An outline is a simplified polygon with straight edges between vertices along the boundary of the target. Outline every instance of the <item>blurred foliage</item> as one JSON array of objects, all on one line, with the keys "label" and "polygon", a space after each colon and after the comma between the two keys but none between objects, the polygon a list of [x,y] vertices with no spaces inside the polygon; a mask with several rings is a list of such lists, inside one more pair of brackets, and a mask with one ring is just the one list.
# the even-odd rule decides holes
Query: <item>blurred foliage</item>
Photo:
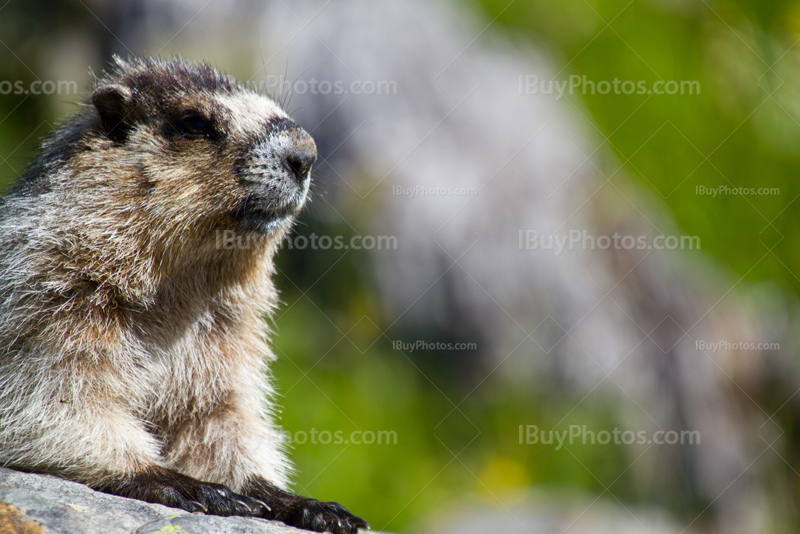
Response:
[{"label": "blurred foliage", "polygon": [[[487,15],[508,31],[530,38],[552,53],[551,63],[557,80],[568,80],[570,75],[586,76],[587,80],[644,80],[650,89],[656,81],[700,81],[701,93],[696,95],[578,94],[564,97],[591,120],[589,126],[616,156],[603,173],[614,183],[634,176],[664,199],[684,233],[701,237],[702,248],[730,266],[746,280],[775,280],[796,291],[800,291],[800,236],[799,211],[793,203],[800,191],[797,176],[800,166],[800,50],[796,46],[800,31],[800,2],[783,0],[704,1],[700,0],[578,0],[509,2],[505,0],[479,0]],[[696,194],[696,186],[717,187],[779,188],[780,195],[729,195],[715,198]],[[625,172],[613,174],[621,163]]]},{"label": "blurred foliage", "polygon": [[[374,529],[402,531],[441,507],[466,498],[503,511],[528,496],[532,483],[602,494],[608,486],[612,494],[629,502],[646,502],[654,498],[625,471],[631,461],[622,447],[571,445],[568,452],[550,447],[519,446],[519,424],[536,425],[542,429],[568,430],[569,425],[587,425],[596,429],[626,427],[608,403],[596,394],[594,403],[586,403],[554,390],[538,391],[510,387],[505,379],[493,374],[474,391],[461,380],[446,380],[433,362],[453,356],[428,350],[421,356],[393,350],[391,340],[404,339],[401,332],[377,321],[383,315],[375,298],[377,292],[366,269],[370,257],[360,251],[281,251],[278,282],[284,301],[275,318],[274,343],[278,361],[272,366],[279,386],[282,426],[291,436],[309,436],[307,443],[293,443],[292,457],[298,467],[297,490],[322,499],[337,499],[369,519]],[[353,430],[396,432],[397,444],[310,443],[311,431],[342,431],[346,441]],[[324,232],[349,238],[353,231],[345,221],[321,221],[306,215],[297,229],[298,236]]]},{"label": "blurred foliage", "polygon": [[[800,36],[800,2],[657,0],[531,0],[527,1],[481,0],[464,4],[481,11],[511,38],[534,43],[548,54],[556,80],[567,81],[572,74],[592,80],[644,80],[650,89],[657,80],[700,81],[699,95],[566,94],[567,106],[602,141],[613,156],[604,158],[602,171],[616,185],[632,176],[665,200],[683,233],[701,236],[702,248],[749,281],[772,280],[794,293],[800,290],[800,222],[793,202],[800,192],[796,178],[800,166],[800,49],[793,47]],[[654,487],[627,471],[631,458],[621,447],[570,447],[569,452],[548,447],[519,447],[517,429],[520,422],[564,430],[574,424],[603,428],[626,427],[608,403],[596,397],[571,412],[577,401],[560,391],[519,391],[492,377],[473,393],[447,381],[429,382],[430,368],[391,349],[388,338],[380,339],[366,351],[348,330],[363,317],[381,317],[376,303],[363,307],[375,293],[363,273],[365,258],[351,252],[321,264],[326,269],[338,260],[317,284],[317,276],[282,283],[286,302],[295,307],[278,321],[277,345],[284,360],[276,370],[284,395],[286,430],[352,428],[395,429],[399,435],[399,446],[296,446],[294,457],[303,469],[298,479],[311,493],[357,504],[375,527],[397,530],[453,499],[478,499],[501,510],[523,498],[530,483],[612,495],[628,503],[658,502],[690,522],[709,505],[677,485]],[[779,187],[779,195],[696,195],[696,186],[719,187]],[[311,303],[341,280],[347,288],[330,308]],[[320,231],[313,221],[300,232]],[[335,318],[346,310],[350,301],[350,318]],[[309,331],[303,350],[295,344]],[[402,332],[388,331],[393,339],[402,338]],[[426,354],[432,361],[444,355]]]}]

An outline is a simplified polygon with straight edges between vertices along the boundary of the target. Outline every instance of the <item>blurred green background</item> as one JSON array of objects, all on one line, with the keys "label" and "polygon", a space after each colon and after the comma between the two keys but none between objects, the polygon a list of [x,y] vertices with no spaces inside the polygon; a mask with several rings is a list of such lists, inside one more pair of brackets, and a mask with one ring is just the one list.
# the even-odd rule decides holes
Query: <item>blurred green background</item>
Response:
[{"label": "blurred green background", "polygon": [[[613,182],[634,177],[664,200],[684,234],[700,236],[703,248],[747,281],[775,283],[793,300],[800,286],[800,204],[793,203],[800,193],[800,140],[800,1],[691,2],[607,0],[516,1],[485,0],[476,7],[513,39],[531,40],[553,57],[555,66],[568,65],[555,79],[568,80],[570,75],[585,75],[591,80],[646,80],[649,86],[660,80],[698,80],[701,94],[683,98],[665,95],[566,94],[564,98],[595,124],[596,132],[617,157],[605,162],[604,173]],[[365,320],[349,333],[346,329],[363,315],[379,318],[361,257],[351,252],[325,275],[324,281],[346,280],[360,292],[323,295],[338,284],[316,284],[305,298],[297,295],[308,288],[283,285],[286,302],[295,307],[278,319],[278,346],[286,357],[277,370],[281,385],[299,383],[286,397],[284,422],[289,429],[323,399],[330,411],[320,415],[318,428],[335,419],[335,427],[381,428],[381,421],[398,421],[404,467],[401,478],[388,481],[384,475],[397,462],[392,448],[349,446],[337,450],[299,445],[295,457],[300,465],[314,465],[313,473],[331,463],[327,473],[340,473],[343,467],[358,465],[356,485],[325,475],[308,482],[311,492],[372,504],[365,514],[381,518],[375,526],[400,530],[414,518],[458,497],[477,496],[498,507],[494,494],[513,501],[530,483],[600,494],[606,488],[624,502],[663,504],[689,522],[710,505],[680,488],[647,488],[636,482],[621,447],[573,447],[575,457],[544,448],[519,448],[517,435],[510,431],[522,420],[551,429],[577,402],[557,391],[514,390],[500,379],[489,379],[451,414],[471,388],[439,376],[432,385],[414,367],[422,366],[426,374],[437,372],[422,361],[410,362],[390,350],[388,339],[379,339],[363,356],[352,347],[367,347],[380,333]],[[579,406],[559,428],[589,420],[608,428],[624,425],[601,400]],[[720,198],[695,194],[697,185],[779,189],[781,194],[757,196],[730,195]],[[363,420],[350,421],[335,406],[356,402],[355,397],[372,399]],[[358,373],[343,382],[337,368],[352,357],[361,360]],[[350,338],[339,342],[309,374],[329,400],[302,373],[334,341],[344,337]],[[431,480],[424,491],[395,517],[384,515],[394,502],[405,502]],[[304,348],[292,344],[311,323],[313,332],[325,332],[324,338],[306,338]],[[352,317],[335,326],[323,317],[317,306],[332,319],[348,311]],[[324,261],[308,280],[316,280],[331,264]],[[459,410],[482,428],[480,432],[464,422]],[[797,450],[790,446],[787,458],[797,466]],[[776,394],[772,414],[786,398]],[[784,419],[787,431],[794,434],[794,421]],[[464,453],[452,464],[453,455],[469,444]],[[620,164],[626,172],[614,174]]]},{"label": "blurred green background", "polygon": [[[588,118],[615,157],[604,157],[602,171],[612,182],[632,176],[665,201],[683,234],[701,236],[703,250],[749,282],[769,282],[793,302],[800,288],[800,169],[800,1],[786,1],[590,0],[479,0],[462,4],[515,42],[533,42],[556,66],[566,65],[556,79],[582,74],[591,79],[698,80],[703,90],[689,99],[658,95],[564,95],[571,110]],[[688,524],[711,504],[679,487],[652,488],[625,470],[629,463],[621,446],[573,447],[571,456],[543,447],[519,447],[517,429],[520,421],[546,428],[591,420],[604,427],[624,426],[611,401],[598,396],[570,412],[578,399],[559,389],[516,387],[492,376],[470,394],[479,381],[453,373],[452,353],[407,357],[391,348],[391,339],[403,339],[404,333],[376,323],[382,315],[368,253],[356,251],[285,251],[280,255],[282,306],[275,317],[274,346],[279,359],[274,369],[283,409],[279,418],[287,431],[396,430],[398,443],[379,446],[294,444],[292,456],[299,469],[296,488],[317,498],[358,504],[357,513],[369,518],[374,528],[405,532],[440,506],[470,498],[498,508],[497,495],[508,505],[525,498],[531,486],[596,495],[606,491],[625,503],[659,503]],[[85,27],[85,32],[101,32],[96,22],[81,14],[81,2],[11,4],[0,9],[0,79],[36,80],[24,63],[34,57],[51,27]],[[0,98],[0,183],[4,188],[19,176],[41,137],[70,109],[61,98],[41,95],[10,95]],[[695,194],[697,186],[778,187],[779,195],[712,197]],[[778,414],[790,442],[785,458],[798,466],[796,421]],[[765,394],[757,400],[776,411],[783,399]],[[297,230],[303,235],[320,230],[312,218]],[[354,230],[343,222],[327,232],[349,236]],[[788,531],[800,532],[796,516]],[[797,504],[797,493],[786,498]]]},{"label": "blurred green background", "polygon": [[[794,201],[800,192],[800,60],[796,47],[800,34],[800,2],[722,1],[708,5],[692,2],[605,0],[517,1],[485,0],[476,7],[512,38],[532,41],[552,55],[555,66],[568,65],[555,79],[568,80],[570,75],[585,75],[591,80],[646,80],[649,86],[660,80],[698,80],[701,94],[683,98],[665,95],[566,94],[564,98],[595,124],[596,132],[617,157],[605,162],[604,173],[613,182],[634,177],[664,200],[684,234],[701,236],[703,249],[748,281],[777,283],[792,301],[800,287],[800,207]],[[325,475],[307,481],[311,493],[371,504],[364,514],[380,518],[375,525],[401,531],[409,521],[459,497],[476,496],[497,507],[495,494],[512,503],[532,483],[599,494],[606,488],[623,502],[663,504],[689,523],[711,504],[680,488],[648,488],[636,480],[620,447],[573,447],[574,457],[545,448],[519,448],[517,435],[509,430],[522,420],[551,429],[577,402],[555,389],[546,391],[515,390],[500,379],[490,379],[455,409],[472,388],[438,375],[434,386],[414,368],[421,365],[426,375],[437,373],[424,361],[410,362],[390,350],[388,338],[379,339],[362,355],[352,347],[367,347],[381,334],[366,320],[347,332],[360,316],[379,317],[363,258],[352,252],[324,275],[306,297],[298,297],[309,288],[283,284],[285,301],[295,306],[278,320],[278,345],[284,358],[277,370],[281,384],[299,384],[286,393],[284,421],[288,429],[309,427],[303,419],[321,400],[329,411],[319,414],[318,427],[381,428],[382,421],[390,421],[400,434],[404,468],[400,479],[386,480],[397,461],[392,447],[297,447],[295,457],[300,465],[314,465],[314,473],[329,465]],[[608,428],[625,425],[600,401],[579,406],[559,428],[589,420]],[[713,197],[695,194],[697,185],[779,189],[779,195]],[[360,402],[354,398],[370,398],[363,420],[350,421],[336,406]],[[352,357],[360,360],[358,373],[343,382],[338,368]],[[426,489],[396,516],[384,513],[396,502],[406,502],[424,485]],[[361,290],[325,296],[341,279]],[[338,339],[342,339],[306,378],[303,372]],[[354,466],[355,485],[335,478],[347,466]],[[305,339],[307,346],[295,345],[309,325],[324,336]],[[314,282],[336,258],[332,258],[306,279]],[[340,325],[330,323],[319,311],[332,318],[351,313]],[[798,454],[790,447],[787,458],[797,466]],[[465,423],[459,411],[481,427],[480,431]],[[775,394],[773,412],[786,399]],[[785,420],[787,431],[793,432],[794,421]],[[469,444],[455,462],[452,455]],[[621,164],[626,172],[615,174]]]}]

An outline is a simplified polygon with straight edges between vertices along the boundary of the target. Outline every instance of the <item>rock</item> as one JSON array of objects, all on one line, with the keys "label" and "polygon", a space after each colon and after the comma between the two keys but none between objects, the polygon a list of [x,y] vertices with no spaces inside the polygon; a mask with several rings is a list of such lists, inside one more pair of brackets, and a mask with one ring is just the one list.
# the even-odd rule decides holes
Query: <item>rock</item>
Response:
[{"label": "rock", "polygon": [[0,467],[0,534],[226,534],[308,534],[308,531],[289,527],[280,522],[240,517],[222,517],[193,514],[177,509],[97,492],[84,485],[51,476],[20,472]]}]

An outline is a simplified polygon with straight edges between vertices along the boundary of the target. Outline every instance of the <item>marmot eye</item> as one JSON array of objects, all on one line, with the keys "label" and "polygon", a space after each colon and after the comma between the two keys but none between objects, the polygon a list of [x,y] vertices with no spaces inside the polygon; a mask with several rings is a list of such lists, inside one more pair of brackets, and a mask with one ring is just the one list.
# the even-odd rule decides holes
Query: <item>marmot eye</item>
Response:
[{"label": "marmot eye", "polygon": [[181,127],[184,133],[194,136],[204,136],[210,133],[210,127],[207,121],[201,117],[196,115],[188,115],[181,120]]}]

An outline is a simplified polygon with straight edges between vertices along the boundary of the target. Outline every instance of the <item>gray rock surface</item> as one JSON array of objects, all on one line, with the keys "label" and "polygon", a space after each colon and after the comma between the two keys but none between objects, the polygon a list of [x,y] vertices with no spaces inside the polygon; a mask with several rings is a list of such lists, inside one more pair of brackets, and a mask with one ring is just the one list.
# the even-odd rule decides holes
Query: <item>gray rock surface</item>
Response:
[{"label": "gray rock surface", "polygon": [[308,531],[288,527],[280,522],[238,517],[220,517],[192,514],[176,509],[96,492],[83,485],[51,476],[26,473],[0,468],[0,533],[13,534],[186,534],[308,534]]}]

